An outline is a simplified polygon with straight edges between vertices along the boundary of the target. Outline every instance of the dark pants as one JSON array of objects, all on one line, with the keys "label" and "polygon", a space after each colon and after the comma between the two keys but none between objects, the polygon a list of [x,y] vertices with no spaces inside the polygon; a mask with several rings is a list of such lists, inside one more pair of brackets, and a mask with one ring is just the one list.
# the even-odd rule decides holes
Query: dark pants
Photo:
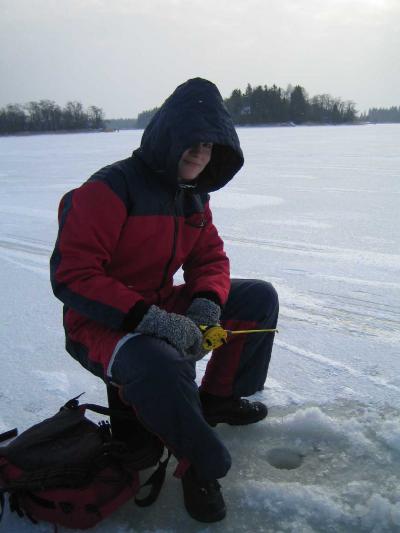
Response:
[{"label": "dark pants", "polygon": [[[230,454],[211,427],[204,420],[198,390],[194,363],[188,361],[173,347],[163,340],[143,335],[138,335],[127,340],[118,351],[111,369],[112,381],[119,386],[123,400],[134,407],[138,417],[148,429],[159,436],[178,459],[183,470],[185,465],[192,464],[199,475],[205,479],[223,478],[231,466]],[[207,366],[201,385],[202,390],[218,396],[248,396],[262,389],[267,375],[273,341],[273,333],[234,336],[228,344],[214,351]],[[256,280],[232,280],[229,297],[221,317],[221,324],[227,329],[276,328],[279,307],[277,294],[271,284]]]}]

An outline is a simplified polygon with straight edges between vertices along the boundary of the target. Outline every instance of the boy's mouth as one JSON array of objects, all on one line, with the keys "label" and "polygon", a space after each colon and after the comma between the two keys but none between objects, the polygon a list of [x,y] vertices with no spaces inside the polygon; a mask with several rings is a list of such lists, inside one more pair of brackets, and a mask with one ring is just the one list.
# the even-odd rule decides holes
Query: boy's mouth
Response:
[{"label": "boy's mouth", "polygon": [[200,166],[200,163],[199,162],[185,159],[184,162],[185,164],[192,165],[198,167],[196,166]]}]

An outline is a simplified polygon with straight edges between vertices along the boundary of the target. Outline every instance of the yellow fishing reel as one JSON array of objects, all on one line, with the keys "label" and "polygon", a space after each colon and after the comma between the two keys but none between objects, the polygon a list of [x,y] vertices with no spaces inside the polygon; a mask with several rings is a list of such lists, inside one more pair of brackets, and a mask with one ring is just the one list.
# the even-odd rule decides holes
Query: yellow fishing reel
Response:
[{"label": "yellow fishing reel", "polygon": [[278,332],[278,329],[267,329],[245,330],[226,330],[219,324],[210,326],[202,325],[199,326],[203,334],[203,341],[202,348],[206,351],[211,351],[227,343],[229,339],[232,335],[239,334],[261,333],[265,333]]},{"label": "yellow fishing reel", "polygon": [[200,329],[203,333],[203,341],[202,348],[207,351],[211,351],[227,343],[228,339],[228,331],[223,328],[219,325],[207,326],[201,324]]}]

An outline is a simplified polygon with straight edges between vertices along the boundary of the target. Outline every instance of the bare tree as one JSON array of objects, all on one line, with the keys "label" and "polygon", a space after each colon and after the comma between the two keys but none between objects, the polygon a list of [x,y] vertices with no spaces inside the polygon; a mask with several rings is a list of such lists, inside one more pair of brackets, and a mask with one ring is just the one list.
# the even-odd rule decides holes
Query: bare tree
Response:
[{"label": "bare tree", "polygon": [[96,106],[90,106],[88,110],[88,114],[89,124],[91,128],[95,129],[99,129],[104,128],[104,114],[102,109]]}]

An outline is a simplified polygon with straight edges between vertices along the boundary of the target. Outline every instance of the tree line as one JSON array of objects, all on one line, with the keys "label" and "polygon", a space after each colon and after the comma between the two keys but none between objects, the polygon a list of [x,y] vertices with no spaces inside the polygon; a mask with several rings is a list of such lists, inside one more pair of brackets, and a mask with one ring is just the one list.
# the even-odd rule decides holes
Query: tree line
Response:
[{"label": "tree line", "polygon": [[[358,117],[354,103],[350,101],[343,101],[328,94],[317,95],[310,98],[304,88],[299,85],[289,86],[284,90],[276,85],[252,87],[249,83],[245,90],[235,89],[224,102],[236,125],[257,125],[277,123],[287,123],[302,124],[307,123],[334,124],[353,123],[357,121],[382,122],[400,122],[400,107],[382,108],[373,108]],[[24,104],[10,104],[0,110],[0,133],[35,132],[53,131],[96,130],[108,127],[114,129],[144,129],[157,111],[158,107],[141,112],[136,118],[105,119],[102,109],[93,105],[85,110],[80,102],[70,100],[63,109],[53,101],[47,100]]]},{"label": "tree line", "polygon": [[[233,90],[230,97],[226,98],[224,102],[236,125],[257,125],[277,123],[288,123],[301,124],[308,123],[335,124],[352,123],[357,120],[357,114],[354,103],[350,101],[343,101],[339,98],[335,98],[327,94],[319,95],[309,98],[304,88],[299,85],[293,86],[289,85],[285,91],[275,85],[268,87],[266,85],[253,87],[249,83],[244,91],[237,89]],[[134,128],[145,128],[159,108],[153,109],[141,112],[138,116]],[[110,126],[115,121],[107,121]]]},{"label": "tree line", "polygon": [[0,133],[34,132],[55,131],[64,130],[68,131],[79,130],[95,130],[104,128],[105,124],[103,110],[96,106],[91,106],[85,110],[80,102],[76,101],[69,101],[63,109],[53,101],[47,100],[41,100],[38,103],[33,101],[26,104],[10,104],[5,107],[0,109]]},{"label": "tree line", "polygon": [[360,115],[360,120],[365,121],[379,123],[400,123],[400,107],[393,106],[389,108],[373,108],[369,109],[368,113]]},{"label": "tree line", "polygon": [[286,123],[303,124],[308,122],[315,123],[332,124],[353,123],[356,118],[355,104],[350,101],[344,101],[326,94],[319,95],[309,98],[304,88],[299,85],[293,87],[289,85],[286,91],[275,85],[270,87],[266,85],[253,87],[249,83],[244,93],[239,89],[235,89],[229,98],[225,99],[225,103],[236,125],[253,125],[273,123]]},{"label": "tree line", "polygon": [[123,119],[124,118],[110,119],[106,120],[106,123],[109,128],[118,129],[144,129],[148,124],[152,118],[159,108],[155,106],[155,108],[148,110],[142,112],[138,114],[137,118],[133,118]]}]

